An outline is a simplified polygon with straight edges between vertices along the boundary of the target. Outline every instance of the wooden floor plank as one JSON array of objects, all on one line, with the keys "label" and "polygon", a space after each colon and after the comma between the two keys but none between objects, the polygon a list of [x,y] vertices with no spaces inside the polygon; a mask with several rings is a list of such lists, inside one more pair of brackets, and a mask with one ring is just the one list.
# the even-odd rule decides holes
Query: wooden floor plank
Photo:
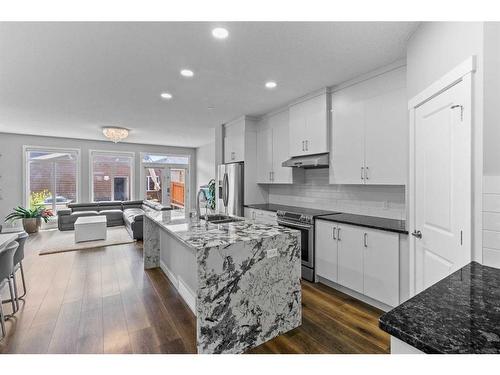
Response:
[{"label": "wooden floor plank", "polygon": [[[160,269],[143,271],[142,258],[142,243],[129,244],[41,256],[30,251],[29,243],[36,240],[36,236],[29,239],[26,246],[26,258],[24,262],[28,290],[28,294],[15,318],[7,322],[8,335],[0,344],[0,353],[172,353],[179,354],[196,352],[196,323],[195,316]],[[378,319],[382,312],[375,308],[324,285],[302,281],[303,324],[295,329],[248,351],[249,354],[283,353],[389,353],[389,336],[378,328]]]}]

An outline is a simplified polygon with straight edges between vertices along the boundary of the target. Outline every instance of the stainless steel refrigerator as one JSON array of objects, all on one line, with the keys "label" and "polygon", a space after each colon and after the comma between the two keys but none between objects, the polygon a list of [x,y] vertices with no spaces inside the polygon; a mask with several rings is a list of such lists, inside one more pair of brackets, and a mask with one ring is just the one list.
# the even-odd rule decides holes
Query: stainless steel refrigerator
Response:
[{"label": "stainless steel refrigerator", "polygon": [[218,183],[217,206],[220,213],[236,216],[244,216],[243,200],[244,198],[244,163],[232,163],[230,164],[223,164],[218,166]]}]

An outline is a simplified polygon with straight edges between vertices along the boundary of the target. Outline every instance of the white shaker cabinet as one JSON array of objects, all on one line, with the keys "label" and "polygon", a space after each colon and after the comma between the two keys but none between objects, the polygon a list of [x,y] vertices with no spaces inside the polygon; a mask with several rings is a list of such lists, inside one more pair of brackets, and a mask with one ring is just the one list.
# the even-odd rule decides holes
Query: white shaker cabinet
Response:
[{"label": "white shaker cabinet", "polygon": [[356,184],[363,183],[364,172],[363,168],[364,164],[364,135],[365,105],[361,100],[357,102],[339,102],[332,111],[332,151],[330,155],[330,183],[335,184]]},{"label": "white shaker cabinet", "polygon": [[363,276],[364,294],[376,300],[383,302],[388,305],[395,306],[399,304],[399,235],[394,233],[372,230],[364,230],[363,247]]},{"label": "white shaker cabinet", "polygon": [[284,111],[274,115],[270,116],[261,122],[257,132],[257,183],[266,184],[290,184],[294,182],[294,174],[296,178],[295,182],[298,182],[304,171],[295,171],[289,167],[282,167],[282,162],[286,161],[289,157],[288,140],[289,135],[288,112]]},{"label": "white shaker cabinet", "polygon": [[329,95],[325,93],[290,106],[289,111],[289,153],[290,157],[316,154],[329,152],[329,139],[328,135],[329,127]]},{"label": "white shaker cabinet", "polygon": [[407,125],[408,119],[406,89],[400,89],[366,100],[365,105],[365,183],[385,185],[390,184],[404,185],[406,183],[408,143],[407,138],[408,129]]},{"label": "white shaker cabinet", "polygon": [[316,266],[316,275],[323,277],[331,281],[336,282],[338,281],[338,247],[336,234],[338,225],[335,223],[329,221],[317,220],[315,224],[315,254],[316,258],[315,262]]},{"label": "white shaker cabinet", "polygon": [[316,220],[315,248],[316,254],[315,263],[316,275],[374,299],[390,306],[397,306],[399,302],[399,234],[323,220]]},{"label": "white shaker cabinet", "polygon": [[332,118],[331,125],[330,180],[330,184],[352,184],[405,185],[407,180],[408,158],[408,120],[405,73],[405,68],[400,68],[340,90],[331,95],[331,106]]},{"label": "white shaker cabinet", "polygon": [[351,226],[339,223],[337,232],[338,248],[338,283],[348,288],[363,294],[363,250],[362,246],[363,236],[363,228]]},{"label": "white shaker cabinet", "polygon": [[245,143],[245,122],[244,118],[226,124],[224,127],[225,132],[224,141],[224,163],[229,163],[240,162],[244,161]]},{"label": "white shaker cabinet", "polygon": [[273,129],[269,128],[264,128],[257,131],[257,183],[269,183],[272,181],[273,161]]}]

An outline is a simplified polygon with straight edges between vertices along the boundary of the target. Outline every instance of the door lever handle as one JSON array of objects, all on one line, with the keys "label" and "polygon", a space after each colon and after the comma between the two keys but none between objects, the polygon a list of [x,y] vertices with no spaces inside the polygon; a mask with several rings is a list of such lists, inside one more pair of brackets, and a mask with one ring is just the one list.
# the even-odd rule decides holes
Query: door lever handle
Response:
[{"label": "door lever handle", "polygon": [[422,232],[419,230],[414,230],[411,234],[415,237],[420,239],[421,237],[422,239]]}]

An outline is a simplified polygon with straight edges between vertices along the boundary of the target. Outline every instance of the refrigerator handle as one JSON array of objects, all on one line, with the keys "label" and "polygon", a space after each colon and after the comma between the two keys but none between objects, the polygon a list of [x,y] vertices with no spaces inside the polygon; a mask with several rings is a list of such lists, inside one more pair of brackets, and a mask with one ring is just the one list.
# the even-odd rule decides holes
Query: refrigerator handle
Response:
[{"label": "refrigerator handle", "polygon": [[229,198],[228,196],[229,194],[229,187],[228,174],[226,173],[224,173],[223,182],[223,203],[225,207],[227,207]]}]

